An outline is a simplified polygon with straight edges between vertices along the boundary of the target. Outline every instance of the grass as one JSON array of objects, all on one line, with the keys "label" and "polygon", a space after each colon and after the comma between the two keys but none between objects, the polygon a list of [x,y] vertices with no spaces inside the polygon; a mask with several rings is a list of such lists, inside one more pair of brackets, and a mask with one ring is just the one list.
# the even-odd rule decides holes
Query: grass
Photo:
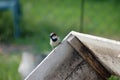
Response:
[{"label": "grass", "polygon": [[120,77],[114,76],[113,75],[107,80],[120,80]]},{"label": "grass", "polygon": [[30,0],[29,2],[27,1],[20,1],[24,4],[22,4],[23,8],[23,21],[22,26],[23,36],[25,36],[25,38],[22,38],[16,41],[16,43],[25,44],[31,44],[37,47],[38,51],[42,52],[49,51],[50,51],[51,47],[49,45],[49,35],[51,32],[55,32],[62,37],[60,38],[62,39],[72,30],[78,31],[80,24],[80,10],[79,5],[80,1],[78,0],[74,2],[72,1],[67,0],[62,2],[63,1],[58,0],[58,1],[51,0],[50,2],[49,0],[41,1],[36,0],[34,1]]},{"label": "grass", "polygon": [[[52,32],[56,32],[61,38],[62,39],[72,30],[76,31],[80,31],[80,19],[81,11],[80,4],[81,0],[75,0],[77,1],[69,0],[50,0],[52,1],[46,0],[28,0],[30,1],[21,0],[22,5],[23,17],[21,24],[22,38],[19,39],[14,41],[13,39],[13,43],[20,44],[33,45],[40,52],[50,51],[51,47],[49,45],[49,34]],[[119,8],[120,10],[119,2],[118,2],[115,0],[99,0],[101,1],[95,0],[85,0],[84,13],[84,33],[105,37],[113,39],[120,40],[119,35],[120,37],[120,22],[119,24],[120,18],[120,14],[119,16],[120,11]],[[7,20],[3,21],[6,22],[6,21]]]},{"label": "grass", "polygon": [[20,75],[18,73],[18,68],[20,60],[20,55],[16,54],[9,54],[11,55],[7,54],[4,54],[0,53],[0,80],[21,80]]},{"label": "grass", "polygon": [[[25,38],[22,38],[16,41],[17,43],[30,44],[35,45],[38,49],[38,51],[43,51],[44,53],[47,49],[48,52],[50,50],[49,41],[49,35],[51,32],[55,32],[59,35],[60,35],[62,40],[71,30],[80,31],[80,13],[81,15],[80,8],[80,0],[73,1],[71,0],[50,0],[52,1],[46,0],[39,0],[41,1],[36,0],[32,1],[33,0],[26,1],[22,0],[21,3],[22,3],[23,11],[23,16],[22,31],[26,33]],[[119,16],[120,10],[119,12],[120,7],[119,5],[117,6],[115,2],[106,0],[97,1],[95,0],[88,1],[90,0],[86,0],[85,3],[84,22],[84,33],[100,36],[109,38],[119,40],[120,32],[120,22],[119,24],[120,18],[120,14]],[[117,7],[116,9],[116,5]],[[24,37],[24,34],[23,35]]]},{"label": "grass", "polygon": [[120,29],[119,31],[120,26],[119,28],[120,24],[119,22],[120,20],[120,15],[117,15],[120,13],[119,8],[120,10],[119,2],[117,5],[114,1],[110,0],[112,1],[105,0],[97,1],[93,0],[95,1],[89,1],[85,3],[85,18],[84,22],[85,28],[85,32],[92,34],[99,35],[99,36],[103,36],[111,38],[113,37],[113,40],[115,36],[116,37],[120,35]]}]

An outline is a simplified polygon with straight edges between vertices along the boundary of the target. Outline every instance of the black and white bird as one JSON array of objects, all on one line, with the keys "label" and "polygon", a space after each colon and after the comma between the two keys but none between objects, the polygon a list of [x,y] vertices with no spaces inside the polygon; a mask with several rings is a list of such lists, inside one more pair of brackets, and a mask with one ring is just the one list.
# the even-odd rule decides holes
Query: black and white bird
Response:
[{"label": "black and white bird", "polygon": [[61,43],[60,40],[60,39],[57,35],[56,33],[52,32],[50,35],[50,44],[52,48],[53,48],[57,46]]}]

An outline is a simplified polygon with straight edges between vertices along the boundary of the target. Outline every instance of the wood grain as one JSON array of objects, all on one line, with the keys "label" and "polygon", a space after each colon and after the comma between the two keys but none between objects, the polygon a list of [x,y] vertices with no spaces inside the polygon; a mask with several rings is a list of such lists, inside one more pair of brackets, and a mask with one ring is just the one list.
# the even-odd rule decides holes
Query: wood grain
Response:
[{"label": "wood grain", "polygon": [[105,80],[109,77],[111,76],[109,75],[111,75],[109,71],[106,71],[108,70],[104,68],[98,60],[96,56],[94,54],[94,52],[93,52],[85,45],[76,37],[75,36],[71,36],[68,40],[68,42],[81,56],[87,61],[89,65],[91,65],[94,70],[98,72],[101,77]]}]

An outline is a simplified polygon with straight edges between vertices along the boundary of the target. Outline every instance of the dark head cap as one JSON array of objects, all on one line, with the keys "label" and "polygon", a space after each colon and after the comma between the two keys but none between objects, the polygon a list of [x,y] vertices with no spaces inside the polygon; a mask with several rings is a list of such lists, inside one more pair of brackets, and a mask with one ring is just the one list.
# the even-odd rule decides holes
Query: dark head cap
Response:
[{"label": "dark head cap", "polygon": [[55,36],[56,36],[56,33],[52,32],[50,35],[50,37]]}]

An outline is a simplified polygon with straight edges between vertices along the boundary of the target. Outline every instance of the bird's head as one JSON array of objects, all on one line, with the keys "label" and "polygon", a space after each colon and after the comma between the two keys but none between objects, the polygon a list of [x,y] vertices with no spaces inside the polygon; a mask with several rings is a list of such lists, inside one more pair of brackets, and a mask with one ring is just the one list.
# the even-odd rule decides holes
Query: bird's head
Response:
[{"label": "bird's head", "polygon": [[55,36],[57,36],[56,33],[52,32],[50,35],[50,39],[51,38]]},{"label": "bird's head", "polygon": [[58,35],[57,37],[56,33],[52,32],[50,35],[50,39],[54,42],[56,42],[58,39]]}]

